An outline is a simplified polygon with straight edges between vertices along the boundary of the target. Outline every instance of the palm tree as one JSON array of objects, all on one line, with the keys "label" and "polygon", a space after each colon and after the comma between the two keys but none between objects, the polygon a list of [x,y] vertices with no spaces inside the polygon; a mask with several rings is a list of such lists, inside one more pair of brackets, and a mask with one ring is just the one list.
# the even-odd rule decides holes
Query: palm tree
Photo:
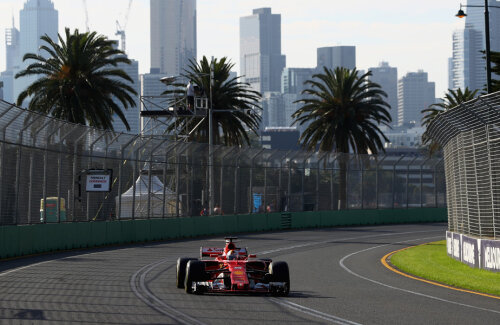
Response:
[{"label": "palm tree", "polygon": [[[211,66],[213,66],[213,81],[211,93],[213,111],[213,134],[214,144],[234,145],[239,146],[250,143],[249,131],[256,134],[261,120],[259,113],[261,109],[258,103],[261,97],[260,93],[250,89],[250,84],[240,82],[238,77],[230,78],[230,72],[234,65],[224,57],[219,60],[213,58],[211,62],[204,56],[200,62],[191,61],[185,73],[180,75],[185,79],[191,80],[195,85],[204,90],[210,101],[210,80]],[[167,130],[172,131],[179,129],[181,134],[186,135],[193,131],[189,136],[190,140],[202,142],[208,142],[209,125],[207,117],[179,116],[175,124],[171,125]],[[185,97],[185,83],[174,82],[171,89],[167,89],[163,94]],[[175,103],[178,109],[186,109],[186,101],[182,100]]]},{"label": "palm tree", "polygon": [[310,123],[299,139],[306,150],[333,151],[343,154],[339,160],[340,173],[339,188],[339,209],[346,209],[346,185],[347,167],[346,154],[353,152],[358,154],[377,153],[384,150],[382,139],[389,141],[379,128],[380,123],[388,126],[392,119],[389,113],[390,105],[382,98],[387,96],[378,85],[369,80],[370,72],[360,75],[356,69],[337,68],[333,71],[325,67],[324,72],[313,75],[313,79],[305,82],[310,87],[301,93],[306,97],[296,102],[303,104],[292,116],[295,120],[292,124]]},{"label": "palm tree", "polygon": [[[429,107],[421,111],[425,115],[422,119],[422,124],[426,129],[435,118],[436,118],[438,114],[453,108],[461,104],[470,100],[474,99],[479,90],[471,91],[467,86],[463,92],[459,87],[456,91],[448,88],[448,91],[445,95],[442,102],[440,103],[430,105]],[[439,144],[430,138],[424,133],[422,136],[422,144],[427,146],[430,155],[438,151],[440,148]]]},{"label": "palm tree", "polygon": [[59,35],[60,45],[46,35],[40,38],[47,44],[39,48],[47,53],[47,58],[39,54],[29,53],[24,55],[23,61],[32,60],[27,68],[16,74],[15,78],[27,76],[41,76],[25,90],[21,92],[16,102],[19,106],[26,98],[31,97],[28,109],[35,111],[71,122],[100,128],[113,130],[113,115],[116,114],[123,122],[129,131],[130,127],[118,103],[122,104],[125,109],[136,106],[136,102],[132,96],[138,94],[129,84],[134,82],[123,70],[116,68],[119,63],[131,64],[123,52],[115,48],[116,42],[94,32],[79,33],[77,28],[72,34],[67,27],[65,31],[66,41]]}]

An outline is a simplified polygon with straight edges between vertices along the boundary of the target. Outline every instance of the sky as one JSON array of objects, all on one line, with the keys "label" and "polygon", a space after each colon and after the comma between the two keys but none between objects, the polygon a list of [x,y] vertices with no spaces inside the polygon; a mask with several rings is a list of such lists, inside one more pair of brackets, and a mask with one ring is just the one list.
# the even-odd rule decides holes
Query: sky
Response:
[{"label": "sky", "polygon": [[[392,66],[398,68],[398,78],[421,69],[429,73],[429,80],[436,82],[436,97],[442,97],[448,86],[448,59],[452,53],[452,34],[454,30],[463,27],[464,21],[454,17],[460,6],[460,0],[386,0],[381,1],[359,0],[197,0],[197,19],[198,57],[227,57],[236,64],[235,71],[239,71],[239,17],[252,15],[252,8],[271,7],[273,13],[281,14],[282,28],[282,53],[286,55],[287,67],[316,67],[316,51],[318,47],[341,45],[355,45],[357,68],[366,70],[370,67],[378,66],[379,62],[386,61]],[[127,36],[127,52],[130,58],[138,60],[140,73],[148,73],[150,66],[149,0],[133,0],[125,31]],[[129,0],[87,0],[89,28],[112,39],[119,39],[115,36],[117,20],[124,25]],[[52,0],[59,13],[59,29],[62,34],[65,27],[85,30],[84,0]],[[5,29],[12,26],[12,15],[16,25],[19,29],[19,12],[26,0],[0,0],[0,71],[5,70]]]}]

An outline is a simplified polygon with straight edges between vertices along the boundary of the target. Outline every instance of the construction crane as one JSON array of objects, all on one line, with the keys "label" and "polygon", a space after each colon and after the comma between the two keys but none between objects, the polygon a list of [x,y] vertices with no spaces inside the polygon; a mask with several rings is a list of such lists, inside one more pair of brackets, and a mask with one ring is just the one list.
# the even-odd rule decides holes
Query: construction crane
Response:
[{"label": "construction crane", "polygon": [[128,7],[124,18],[123,25],[123,26],[120,24],[118,20],[116,20],[116,26],[117,30],[115,34],[115,35],[119,35],[121,39],[120,38],[121,49],[124,53],[126,50],[126,36],[125,31],[128,21],[128,19],[132,3],[132,0],[129,0]]},{"label": "construction crane", "polygon": [[86,32],[89,32],[90,28],[89,30],[89,24],[88,13],[87,4],[86,0],[82,0],[83,2],[84,11],[85,15],[85,20]]}]

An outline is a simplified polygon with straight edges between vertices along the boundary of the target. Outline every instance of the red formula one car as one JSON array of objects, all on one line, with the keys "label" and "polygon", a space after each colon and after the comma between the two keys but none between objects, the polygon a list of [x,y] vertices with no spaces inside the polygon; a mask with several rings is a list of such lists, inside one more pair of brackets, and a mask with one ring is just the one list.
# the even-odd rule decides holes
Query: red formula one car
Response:
[{"label": "red formula one car", "polygon": [[176,283],[178,288],[184,288],[187,293],[268,293],[285,296],[289,294],[290,286],[289,268],[286,262],[274,262],[270,259],[257,259],[255,255],[248,255],[246,248],[238,248],[235,244],[236,237],[226,237],[226,244],[224,248],[215,248],[201,247],[200,252],[201,258],[178,258],[177,263],[177,270]]}]

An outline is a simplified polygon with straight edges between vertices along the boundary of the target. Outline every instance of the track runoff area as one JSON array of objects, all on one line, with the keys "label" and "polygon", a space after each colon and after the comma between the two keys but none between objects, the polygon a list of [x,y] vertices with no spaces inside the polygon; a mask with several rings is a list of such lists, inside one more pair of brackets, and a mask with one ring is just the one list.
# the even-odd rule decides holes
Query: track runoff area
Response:
[{"label": "track runoff area", "polygon": [[334,324],[420,324],[425,323],[448,324],[486,324],[500,323],[500,305],[497,299],[449,289],[402,276],[386,268],[380,261],[386,254],[413,245],[444,239],[446,224],[424,224],[320,229],[239,235],[238,246],[247,247],[249,254],[289,263],[291,290],[288,297],[274,297],[267,295],[226,295],[216,294],[190,295],[175,286],[177,257],[198,257],[200,246],[223,247],[224,237],[214,237],[192,240],[166,242],[97,250],[73,252],[7,261],[0,263],[0,323],[22,321],[33,323],[40,321],[65,323],[150,324],[251,324],[259,323]]}]

